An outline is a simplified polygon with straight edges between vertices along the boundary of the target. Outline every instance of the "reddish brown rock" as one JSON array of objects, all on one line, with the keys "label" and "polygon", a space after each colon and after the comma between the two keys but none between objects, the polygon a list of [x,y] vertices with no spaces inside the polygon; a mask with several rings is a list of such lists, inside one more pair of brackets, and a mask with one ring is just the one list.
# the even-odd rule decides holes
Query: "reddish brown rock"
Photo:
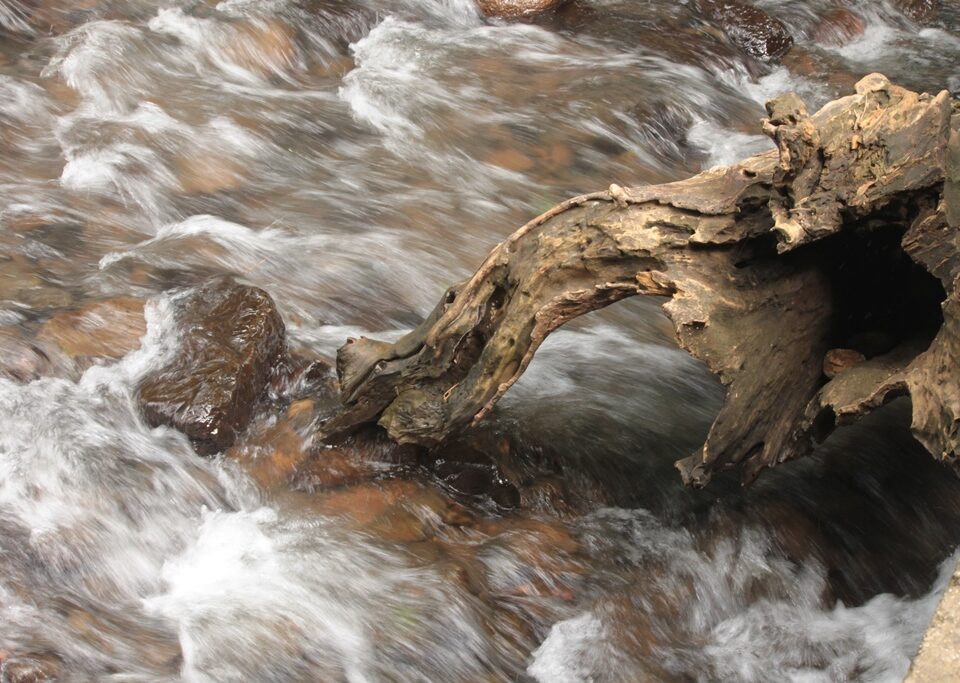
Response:
[{"label": "reddish brown rock", "polygon": [[247,70],[265,77],[273,73],[281,73],[292,68],[299,58],[299,50],[292,27],[276,19],[260,19],[240,24],[236,33],[227,45],[226,52],[232,61]]},{"label": "reddish brown rock", "polygon": [[831,379],[865,360],[865,356],[856,350],[850,349],[839,348],[828,350],[824,357],[823,372],[826,377]]},{"label": "reddish brown rock", "polygon": [[554,10],[562,6],[565,0],[477,0],[478,7],[483,14],[488,17],[513,18],[519,18],[531,16]]},{"label": "reddish brown rock", "polygon": [[175,357],[168,366],[147,376],[139,386],[139,401],[146,419],[152,426],[167,425],[175,427],[192,439],[198,452],[209,455],[229,447],[251,419],[255,403],[263,392],[272,372],[282,361],[286,349],[283,323],[270,296],[261,289],[240,285],[229,279],[217,279],[197,289],[178,303],[177,320],[183,335]]},{"label": "reddish brown rock", "polygon": [[845,8],[837,7],[826,12],[820,19],[813,30],[813,39],[820,44],[838,46],[846,45],[860,37],[865,32],[865,22],[860,16]]},{"label": "reddish brown rock", "polygon": [[793,39],[785,25],[780,20],[753,6],[733,0],[697,0],[695,7],[705,18],[719,26],[733,43],[750,56],[764,60],[775,60],[784,56],[793,45]]},{"label": "reddish brown rock", "polygon": [[253,479],[263,488],[267,490],[287,484],[301,468],[308,457],[308,450],[304,439],[291,425],[288,421],[284,420],[271,426],[258,429],[250,428],[242,441],[227,450],[226,456],[240,462]]},{"label": "reddish brown rock", "polygon": [[219,155],[202,150],[192,150],[174,158],[174,165],[182,190],[189,194],[208,194],[235,189],[243,183],[243,173],[239,162],[228,157]]},{"label": "reddish brown rock", "polygon": [[94,359],[117,359],[138,348],[147,328],[144,313],[144,301],[133,297],[118,297],[88,304],[80,308],[57,313],[44,324],[37,336],[37,342],[45,351],[65,354],[69,359],[86,363]]},{"label": "reddish brown rock", "polygon": [[294,489],[313,492],[355,484],[373,477],[376,473],[376,467],[370,463],[364,462],[359,453],[343,447],[329,447],[316,451],[297,473],[293,481]]}]

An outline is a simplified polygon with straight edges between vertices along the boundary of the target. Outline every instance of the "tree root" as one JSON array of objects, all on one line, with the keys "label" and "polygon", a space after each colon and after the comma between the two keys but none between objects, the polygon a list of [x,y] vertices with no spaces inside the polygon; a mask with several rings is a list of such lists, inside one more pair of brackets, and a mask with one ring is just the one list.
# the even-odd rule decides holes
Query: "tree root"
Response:
[{"label": "tree root", "polygon": [[[854,421],[898,394],[913,397],[913,434],[938,458],[957,463],[960,443],[960,301],[957,291],[960,257],[960,115],[946,91],[934,97],[905,90],[876,73],[857,83],[857,94],[834,101],[810,116],[797,96],[789,93],[770,102],[763,128],[779,149],[675,183],[636,188],[617,187],[568,200],[527,224],[495,248],[471,278],[448,289],[432,314],[416,329],[394,344],[363,338],[349,341],[337,354],[344,409],[321,427],[329,439],[376,420],[398,442],[434,446],[484,417],[522,373],[547,335],[570,319],[638,293],[670,298],[663,307],[675,326],[680,345],[705,363],[727,387],[726,399],[700,452],[677,463],[685,483],[703,487],[717,469],[738,467],[747,483],[765,468],[808,453],[836,427]],[[855,349],[864,360],[827,379],[823,369],[825,353],[837,347]]]}]

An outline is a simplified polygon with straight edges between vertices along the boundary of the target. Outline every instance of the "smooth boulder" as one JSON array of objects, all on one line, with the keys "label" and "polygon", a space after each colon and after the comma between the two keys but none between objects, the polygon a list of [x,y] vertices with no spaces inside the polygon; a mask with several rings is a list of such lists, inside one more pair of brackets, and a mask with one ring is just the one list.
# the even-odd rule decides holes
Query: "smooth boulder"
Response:
[{"label": "smooth boulder", "polygon": [[189,436],[199,454],[212,454],[228,448],[251,420],[257,400],[261,397],[273,371],[281,366],[286,352],[284,325],[271,297],[262,289],[238,284],[222,277],[198,288],[177,302],[177,320],[182,336],[173,359],[165,367],[146,376],[139,386],[138,397],[143,414],[150,426],[169,425]]},{"label": "smooth boulder", "polygon": [[695,4],[695,9],[707,19],[721,28],[733,44],[752,57],[763,60],[775,60],[784,56],[794,44],[793,39],[784,23],[760,9],[744,3],[731,0],[698,0]]}]

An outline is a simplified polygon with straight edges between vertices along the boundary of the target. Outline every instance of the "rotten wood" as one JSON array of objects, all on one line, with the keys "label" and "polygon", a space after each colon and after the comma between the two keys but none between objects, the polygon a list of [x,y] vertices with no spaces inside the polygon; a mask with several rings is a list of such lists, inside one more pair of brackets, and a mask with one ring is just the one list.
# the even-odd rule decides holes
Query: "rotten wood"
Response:
[{"label": "rotten wood", "polygon": [[[937,458],[956,463],[960,449],[960,373],[960,301],[957,290],[960,267],[960,113],[946,91],[934,96],[911,92],[874,73],[857,83],[856,94],[831,102],[811,116],[798,96],[789,93],[770,102],[763,127],[778,149],[678,182],[639,188],[618,187],[568,200],[527,224],[495,248],[471,278],[448,289],[431,315],[419,327],[394,344],[364,338],[349,341],[337,354],[344,409],[322,426],[329,439],[376,421],[398,442],[435,446],[483,418],[523,372],[547,335],[570,319],[638,293],[669,298],[663,308],[674,324],[680,345],[705,363],[727,387],[726,398],[701,450],[677,464],[685,483],[702,487],[718,469],[737,467],[749,483],[765,468],[807,454],[837,426],[852,422],[898,394],[912,396],[914,434]],[[863,361],[823,374],[826,353],[839,348],[863,354]]]}]

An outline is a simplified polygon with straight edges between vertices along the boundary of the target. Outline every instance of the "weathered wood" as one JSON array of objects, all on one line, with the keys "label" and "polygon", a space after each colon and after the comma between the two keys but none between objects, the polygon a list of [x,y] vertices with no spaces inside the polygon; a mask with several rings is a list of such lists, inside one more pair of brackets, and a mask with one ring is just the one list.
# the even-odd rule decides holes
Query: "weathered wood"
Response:
[{"label": "weathered wood", "polygon": [[[450,288],[425,322],[394,345],[364,338],[349,341],[337,354],[344,410],[324,425],[324,435],[332,437],[377,420],[395,440],[433,446],[484,417],[523,372],[547,334],[574,317],[638,293],[669,297],[664,309],[674,323],[680,345],[705,362],[727,387],[726,399],[700,452],[677,464],[686,483],[701,486],[720,468],[738,467],[749,482],[763,469],[808,453],[838,425],[849,423],[896,395],[911,394],[914,408],[913,433],[936,457],[955,462],[960,451],[960,388],[956,362],[960,347],[960,302],[958,298],[960,203],[960,115],[946,91],[934,96],[906,91],[876,73],[857,83],[857,94],[832,102],[811,116],[797,96],[790,93],[770,102],[763,128],[779,149],[675,183],[628,189],[618,187],[568,200],[530,222],[495,248],[471,278]],[[826,352],[837,347],[858,350],[866,359],[827,379],[822,368]]]}]

